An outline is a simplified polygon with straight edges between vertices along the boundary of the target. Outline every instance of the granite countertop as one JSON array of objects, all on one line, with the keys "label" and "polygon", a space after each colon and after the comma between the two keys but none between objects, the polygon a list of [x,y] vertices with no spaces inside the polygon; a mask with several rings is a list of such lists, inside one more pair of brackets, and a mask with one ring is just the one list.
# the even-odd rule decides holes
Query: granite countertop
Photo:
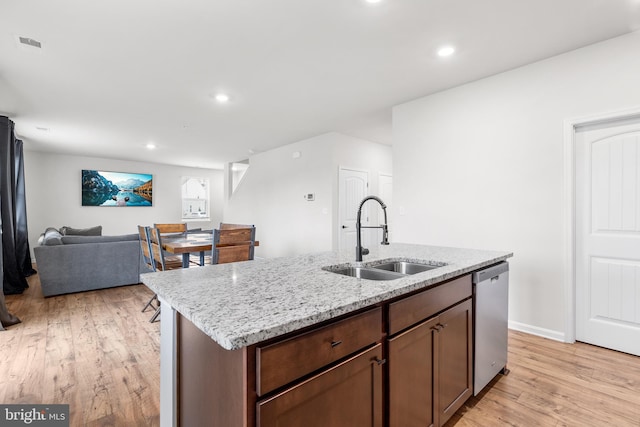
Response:
[{"label": "granite countertop", "polygon": [[426,289],[438,283],[507,259],[513,253],[407,244],[392,244],[388,246],[376,246],[364,259],[364,265],[387,259],[417,260],[446,265],[435,269],[389,281],[375,281],[350,277],[327,271],[324,267],[340,265],[355,265],[355,253],[326,252],[287,257],[242,262],[143,274],[141,280],[160,297],[225,349],[231,350],[240,348],[272,338],[420,289]]}]

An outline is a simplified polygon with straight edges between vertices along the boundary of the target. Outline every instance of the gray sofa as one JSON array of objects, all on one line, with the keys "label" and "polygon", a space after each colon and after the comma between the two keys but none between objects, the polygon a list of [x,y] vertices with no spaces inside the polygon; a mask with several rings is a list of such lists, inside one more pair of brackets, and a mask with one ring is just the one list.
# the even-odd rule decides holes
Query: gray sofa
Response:
[{"label": "gray sofa", "polygon": [[140,283],[139,274],[146,271],[141,259],[138,233],[134,234],[118,236],[84,235],[63,235],[56,229],[50,228],[40,237],[40,245],[34,248],[35,257],[42,290],[45,297],[63,294],[107,288]]}]

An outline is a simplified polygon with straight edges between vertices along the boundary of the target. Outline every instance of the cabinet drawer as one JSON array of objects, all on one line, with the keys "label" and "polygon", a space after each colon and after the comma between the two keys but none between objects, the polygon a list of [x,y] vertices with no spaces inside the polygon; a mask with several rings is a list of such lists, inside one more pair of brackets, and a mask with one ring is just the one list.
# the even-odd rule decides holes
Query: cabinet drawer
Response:
[{"label": "cabinet drawer", "polygon": [[382,350],[382,344],[377,345],[356,355],[268,399],[257,404],[256,425],[260,427],[293,426],[350,427],[383,427],[383,417]]},{"label": "cabinet drawer", "polygon": [[389,334],[391,335],[430,317],[450,306],[451,306],[471,296],[472,294],[472,288],[471,275],[466,275],[393,303],[389,304]]},{"label": "cabinet drawer", "polygon": [[360,314],[286,340],[262,347],[256,348],[256,388],[258,395],[262,395],[340,359],[380,340],[382,335],[382,313],[379,307]]}]

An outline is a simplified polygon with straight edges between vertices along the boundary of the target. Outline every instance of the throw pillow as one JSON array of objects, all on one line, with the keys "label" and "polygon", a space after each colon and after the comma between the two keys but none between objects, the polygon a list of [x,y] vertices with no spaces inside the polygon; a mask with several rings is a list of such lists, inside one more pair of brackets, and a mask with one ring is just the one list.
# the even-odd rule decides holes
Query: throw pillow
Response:
[{"label": "throw pillow", "polygon": [[61,234],[58,230],[51,228],[46,230],[42,239],[42,245],[50,246],[55,245],[59,245],[63,244],[61,238],[62,240],[62,236]]},{"label": "throw pillow", "polygon": [[62,226],[60,230],[60,234],[67,236],[67,235],[84,236],[102,236],[102,226],[98,226],[82,229],[78,229],[66,226]]},{"label": "throw pillow", "polygon": [[43,233],[39,236],[38,243],[39,246],[45,245],[45,237],[47,232],[54,231],[58,233],[60,231],[52,227],[47,227]]}]

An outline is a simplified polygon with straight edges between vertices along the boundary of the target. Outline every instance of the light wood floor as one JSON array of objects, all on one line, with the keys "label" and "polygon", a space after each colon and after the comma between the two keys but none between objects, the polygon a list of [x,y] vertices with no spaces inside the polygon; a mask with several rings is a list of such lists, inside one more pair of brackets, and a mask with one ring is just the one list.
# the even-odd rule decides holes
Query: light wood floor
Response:
[{"label": "light wood floor", "polygon": [[465,427],[514,426],[579,426],[640,427],[640,357],[630,355],[582,343],[566,344],[515,331],[509,331],[508,375],[496,377],[488,390],[483,390],[479,396],[470,399],[452,418],[447,426]]},{"label": "light wood floor", "polygon": [[5,297],[10,311],[21,319],[22,323],[11,327],[5,332],[0,332],[0,403],[70,404],[70,426],[159,426],[159,323],[148,323],[153,311],[141,313],[141,309],[153,293],[142,284],[43,299],[37,275],[27,278],[30,286],[23,294]]},{"label": "light wood floor", "polygon": [[[0,403],[70,403],[71,426],[157,426],[159,422],[159,323],[149,324],[150,312],[141,313],[140,309],[152,294],[143,284],[43,299],[37,276],[29,277],[30,288],[22,295],[7,296],[8,307],[24,322],[0,333]],[[447,427],[540,426],[633,426],[640,427],[640,358],[584,344],[565,344],[510,330],[509,375],[497,377],[478,398],[473,398],[448,422]]]}]

